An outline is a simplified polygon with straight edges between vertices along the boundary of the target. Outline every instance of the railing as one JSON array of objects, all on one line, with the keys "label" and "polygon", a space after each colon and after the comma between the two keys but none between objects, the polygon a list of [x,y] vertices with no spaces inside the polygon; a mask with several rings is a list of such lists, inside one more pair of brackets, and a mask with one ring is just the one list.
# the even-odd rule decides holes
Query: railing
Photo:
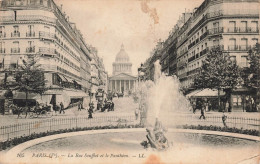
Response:
[{"label": "railing", "polygon": [[0,22],[14,21],[14,17],[12,16],[0,16]]},{"label": "railing", "polygon": [[44,70],[45,71],[57,71],[57,66],[48,64],[40,64],[40,68]]},{"label": "railing", "polygon": [[12,138],[24,136],[28,136],[34,133],[38,133],[50,131],[55,131],[64,129],[81,128],[87,127],[104,126],[128,125],[134,125],[135,123],[135,117],[133,116],[108,116],[104,117],[95,117],[91,119],[88,119],[88,117],[76,117],[66,118],[48,119],[37,121],[30,122],[26,123],[16,124],[5,126],[0,127],[0,141],[5,141]]},{"label": "railing", "polygon": [[40,53],[53,54],[55,54],[55,50],[52,48],[40,47],[39,50]]},{"label": "railing", "polygon": [[26,35],[26,37],[35,37],[35,32],[27,32]]},{"label": "railing", "polygon": [[55,34],[42,31],[39,32],[39,36],[40,38],[51,39],[55,39]]},{"label": "railing", "polygon": [[251,48],[251,46],[247,45],[240,45],[239,48],[240,51],[249,51]]},{"label": "railing", "polygon": [[203,33],[200,37],[200,40],[203,40],[208,34],[208,32]]},{"label": "railing", "polygon": [[229,45],[228,48],[228,50],[233,51],[239,50],[237,45]]},{"label": "railing", "polygon": [[17,20],[21,20],[19,21],[24,20],[39,20],[55,23],[56,21],[56,19],[54,18],[49,17],[41,15],[18,15],[17,18]]},{"label": "railing", "polygon": [[194,69],[190,71],[187,72],[187,76],[196,74],[197,73],[200,71],[200,68],[195,68],[197,69]]},{"label": "railing", "polygon": [[209,29],[208,32],[210,35],[219,34],[224,32],[224,28],[223,27],[219,27],[217,28]]},{"label": "railing", "polygon": [[27,47],[26,50],[27,53],[34,53],[35,51],[35,47],[34,46],[32,47]]},{"label": "railing", "polygon": [[[207,114],[206,113],[206,118],[205,120],[201,119],[200,120],[198,115],[179,115],[174,117],[175,121],[176,124],[181,125],[186,125],[184,124],[191,125],[203,125],[210,126],[210,125],[214,126],[218,126],[222,127],[224,126],[222,118],[222,116],[207,116]],[[227,114],[227,118],[225,122],[227,126],[228,127],[232,128],[236,128],[241,129],[241,128],[246,129],[252,129],[259,130],[260,128],[260,119],[256,118],[235,117],[229,117]]]},{"label": "railing", "polygon": [[[5,38],[6,37],[6,33],[4,32],[2,33],[0,33],[0,38]],[[0,20],[0,22],[1,22],[1,21]]]},{"label": "railing", "polygon": [[5,48],[1,48],[0,51],[0,53],[5,53]]},{"label": "railing", "polygon": [[232,33],[259,33],[259,28],[253,27],[255,28],[251,27],[236,27],[232,28],[227,28],[227,31],[225,32]]},{"label": "railing", "polygon": [[11,48],[11,53],[20,53],[20,48]]},{"label": "railing", "polygon": [[189,58],[188,61],[189,62],[193,61],[194,59],[195,61],[195,56],[193,56]]},{"label": "railing", "polygon": [[20,37],[20,32],[13,32],[12,34],[11,32],[11,37]]}]

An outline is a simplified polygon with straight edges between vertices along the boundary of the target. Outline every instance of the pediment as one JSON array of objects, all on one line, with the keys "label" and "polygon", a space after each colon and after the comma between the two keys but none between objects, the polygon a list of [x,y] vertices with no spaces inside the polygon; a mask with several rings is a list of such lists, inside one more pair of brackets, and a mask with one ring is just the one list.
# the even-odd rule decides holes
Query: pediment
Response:
[{"label": "pediment", "polygon": [[110,80],[121,80],[119,79],[126,80],[136,80],[137,78],[137,77],[130,75],[126,73],[119,73],[119,74],[109,77]]}]

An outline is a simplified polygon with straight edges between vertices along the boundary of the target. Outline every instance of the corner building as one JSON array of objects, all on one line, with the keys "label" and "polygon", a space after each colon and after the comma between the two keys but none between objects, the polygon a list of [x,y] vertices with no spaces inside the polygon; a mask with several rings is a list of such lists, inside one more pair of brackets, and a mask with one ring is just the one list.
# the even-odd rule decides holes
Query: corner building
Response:
[{"label": "corner building", "polygon": [[56,5],[53,0],[1,0],[0,15],[0,67],[1,73],[17,68],[21,59],[26,58],[31,55],[35,55],[39,60],[40,67],[44,70],[49,90],[45,92],[43,96],[36,98],[38,101],[49,104],[51,102],[58,105],[59,102],[63,102],[65,107],[72,103],[82,100],[87,104],[88,92],[90,88],[91,74],[90,62],[91,60],[89,48],[85,42],[82,35],[74,23],[71,23],[66,15],[62,10],[62,8]]},{"label": "corner building", "polygon": [[177,73],[184,88],[188,88],[192,86],[194,78],[202,65],[202,62],[205,58],[209,50],[219,45],[223,51],[231,56],[232,60],[236,62],[240,67],[248,67],[247,53],[250,48],[258,42],[259,34],[259,0],[205,0],[196,10],[192,15],[192,17],[180,28],[179,33],[177,47],[177,63],[178,71]]}]

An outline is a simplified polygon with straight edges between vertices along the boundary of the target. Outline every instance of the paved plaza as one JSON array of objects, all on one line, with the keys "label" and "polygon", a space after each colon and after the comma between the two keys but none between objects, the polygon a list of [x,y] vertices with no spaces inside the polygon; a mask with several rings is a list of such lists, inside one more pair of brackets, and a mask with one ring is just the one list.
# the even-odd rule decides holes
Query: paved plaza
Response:
[{"label": "paved plaza", "polygon": [[[24,118],[26,116],[22,114],[22,118],[17,118],[17,115],[0,115],[0,125],[3,126],[15,124],[20,123],[24,123],[37,121],[49,119],[63,118],[78,117],[88,117],[88,113],[87,109],[83,109],[79,112],[77,107],[78,106],[65,110],[65,114],[53,113],[53,115],[51,118],[47,118],[40,116],[37,118],[28,118],[30,117]],[[115,105],[115,110],[110,112],[107,112],[95,111],[93,115],[94,119],[96,117],[117,116],[134,116],[135,109],[138,108],[138,103],[134,103],[132,97],[125,97],[121,98],[114,98],[113,101]],[[260,113],[258,112],[251,113],[245,112],[233,112],[229,113],[226,113],[226,116],[231,117],[240,117],[244,118],[255,119],[260,118]],[[188,109],[185,111],[180,111],[176,114],[179,114],[189,116],[194,116],[199,118],[200,114],[200,110],[199,112],[198,109],[194,115],[191,110],[190,112]],[[206,118],[209,117],[213,116],[217,116],[221,117],[224,114],[221,112],[211,112],[211,111],[205,113]]]}]

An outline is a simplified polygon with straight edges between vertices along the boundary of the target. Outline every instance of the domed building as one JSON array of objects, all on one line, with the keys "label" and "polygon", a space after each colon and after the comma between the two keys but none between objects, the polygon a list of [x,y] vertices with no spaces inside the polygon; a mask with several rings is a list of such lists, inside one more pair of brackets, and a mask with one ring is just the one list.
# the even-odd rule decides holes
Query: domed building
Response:
[{"label": "domed building", "polygon": [[120,51],[117,53],[116,58],[114,63],[113,61],[113,71],[112,75],[109,79],[109,87],[110,91],[120,93],[127,93],[130,91],[131,91],[135,90],[137,82],[137,77],[133,76],[132,73],[132,64],[128,55],[124,48],[124,46],[122,43]]}]

